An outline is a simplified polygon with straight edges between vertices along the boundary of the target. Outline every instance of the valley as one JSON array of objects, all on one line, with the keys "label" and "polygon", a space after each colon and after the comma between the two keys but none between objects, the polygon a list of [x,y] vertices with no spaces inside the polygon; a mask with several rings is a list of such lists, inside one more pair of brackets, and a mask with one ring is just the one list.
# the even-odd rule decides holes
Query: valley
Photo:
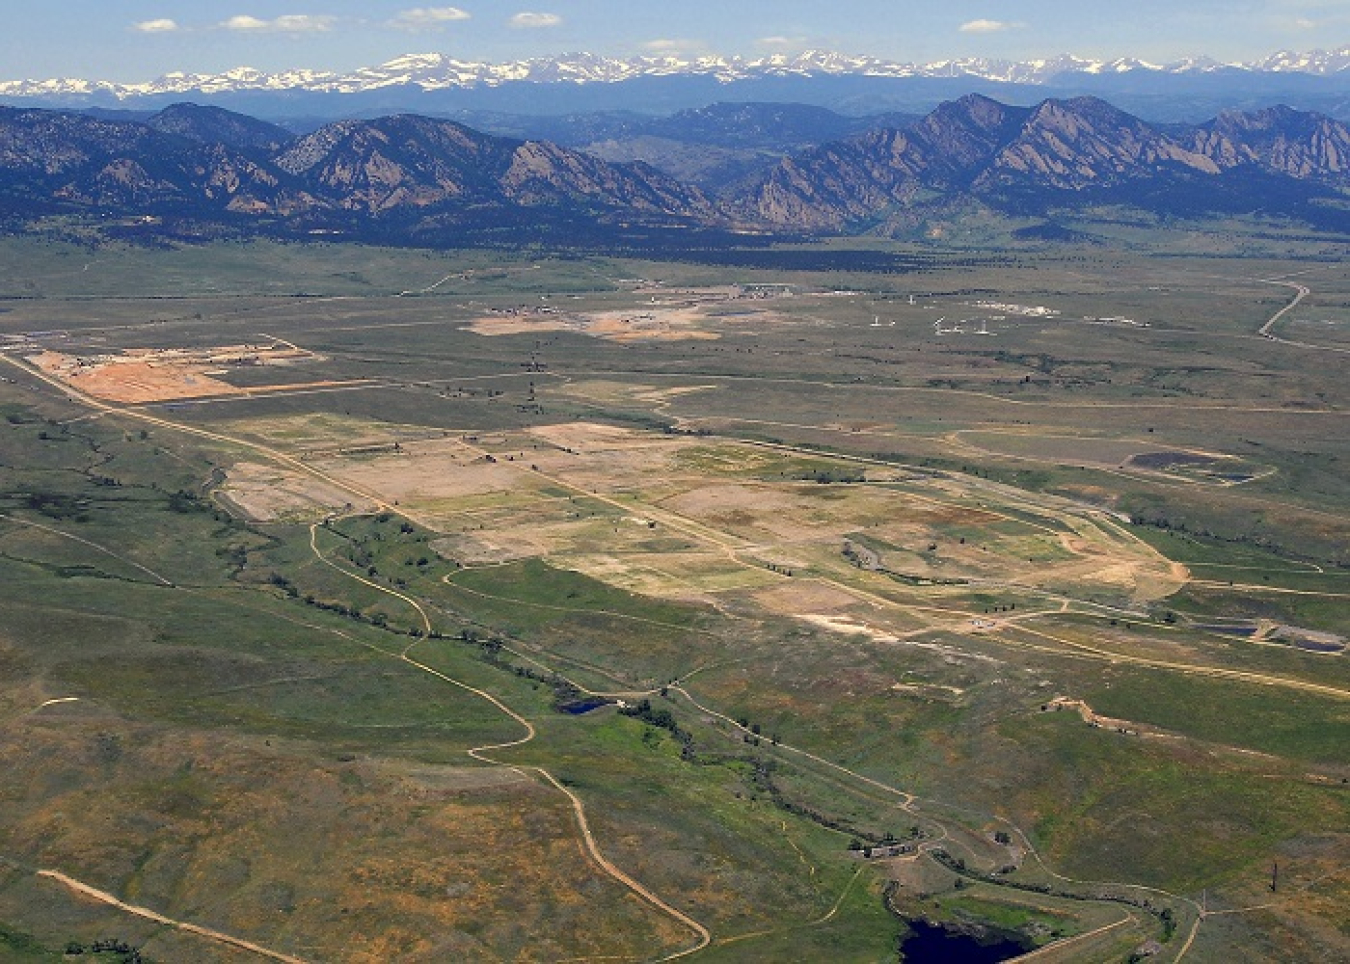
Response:
[{"label": "valley", "polygon": [[[893,960],[912,920],[952,926],[1043,960],[1330,960],[1350,951],[1341,911],[1350,888],[1350,693],[1343,351],[1350,278],[1334,237],[1221,217],[1168,227],[1078,212],[1063,219],[1105,243],[916,244],[876,238],[769,244],[676,261],[580,251],[430,250],[256,240],[150,248],[22,236],[0,239],[0,759],[17,778],[0,785],[0,948],[25,961],[116,935],[154,960]],[[847,270],[883,256],[891,271]]]}]

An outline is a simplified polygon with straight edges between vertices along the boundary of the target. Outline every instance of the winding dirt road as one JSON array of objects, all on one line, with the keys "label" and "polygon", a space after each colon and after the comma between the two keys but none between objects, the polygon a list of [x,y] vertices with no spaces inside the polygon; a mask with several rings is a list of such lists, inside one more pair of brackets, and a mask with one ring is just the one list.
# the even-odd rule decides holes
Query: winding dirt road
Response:
[{"label": "winding dirt road", "polygon": [[84,896],[129,914],[261,956],[288,964],[308,964],[302,958],[272,950],[252,942],[206,927],[173,919],[145,907],[126,903],[108,892],[93,887],[58,871],[44,869],[37,871],[37,876],[53,880]]},{"label": "winding dirt road", "polygon": [[[179,423],[143,412],[111,405],[80,392],[69,385],[5,354],[0,359],[58,390],[71,399],[106,414],[131,418],[156,426],[248,450],[302,472],[373,504],[380,511],[389,511],[426,527],[421,521],[392,506],[378,496],[324,472],[284,452],[256,442]],[[591,830],[582,800],[541,767],[510,768],[517,771],[532,770],[570,800],[587,852],[601,869],[643,900],[695,932],[698,943],[661,958],[670,961],[697,952],[712,942],[709,929],[669,904],[603,856]],[[127,905],[114,896],[55,871],[41,871],[43,875],[62,882],[83,893],[137,915],[296,964],[304,962],[192,924],[174,921],[146,908]],[[532,740],[537,735],[531,723],[493,695],[455,679],[407,656],[417,640],[396,658],[486,700],[524,727],[527,733],[521,739],[469,750],[470,757],[498,766],[511,766],[487,757],[485,752],[518,746]],[[433,625],[424,607],[415,599],[353,573],[325,558],[317,546],[316,525],[310,531],[312,552],[325,564],[366,585],[399,598],[418,612],[429,635]],[[159,580],[164,578],[145,570]]]}]

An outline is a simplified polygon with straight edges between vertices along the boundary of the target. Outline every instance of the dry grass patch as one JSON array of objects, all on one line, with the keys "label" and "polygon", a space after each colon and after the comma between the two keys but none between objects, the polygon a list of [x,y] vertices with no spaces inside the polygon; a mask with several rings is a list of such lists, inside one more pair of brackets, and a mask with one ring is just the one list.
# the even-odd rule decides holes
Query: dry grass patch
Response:
[{"label": "dry grass patch", "polygon": [[279,414],[256,418],[226,420],[217,424],[225,434],[246,435],[286,449],[300,457],[366,446],[387,445],[410,438],[424,437],[429,433],[425,427],[392,423],[327,412],[312,412],[303,414],[283,415]]},{"label": "dry grass patch", "polygon": [[229,468],[224,484],[216,491],[216,496],[251,520],[262,522],[278,522],[314,521],[338,511],[372,512],[375,505],[312,475],[266,463],[239,462]]},{"label": "dry grass patch", "polygon": [[393,765],[374,760],[337,763],[314,758],[309,747],[285,745],[270,748],[232,739],[144,730],[119,734],[120,758],[93,755],[119,731],[115,722],[104,722],[27,725],[0,744],[0,761],[34,787],[46,787],[46,800],[29,802],[17,789],[0,797],[5,816],[4,849],[35,866],[51,867],[173,917],[208,926],[310,959],[370,962],[559,958],[598,955],[645,956],[688,939],[678,925],[644,904],[583,856],[570,804],[559,793],[508,769]]},{"label": "dry grass patch", "polygon": [[741,564],[720,553],[690,551],[677,553],[638,553],[620,556],[607,554],[562,554],[557,558],[561,564],[613,585],[646,595],[692,602],[709,602],[713,593],[751,590],[785,578],[767,570]]},{"label": "dry grass patch", "polygon": [[1120,466],[1136,455],[1157,451],[1160,445],[1155,441],[1064,435],[1048,435],[1037,432],[997,431],[961,431],[953,434],[952,438],[962,445],[988,453],[1075,465]]}]

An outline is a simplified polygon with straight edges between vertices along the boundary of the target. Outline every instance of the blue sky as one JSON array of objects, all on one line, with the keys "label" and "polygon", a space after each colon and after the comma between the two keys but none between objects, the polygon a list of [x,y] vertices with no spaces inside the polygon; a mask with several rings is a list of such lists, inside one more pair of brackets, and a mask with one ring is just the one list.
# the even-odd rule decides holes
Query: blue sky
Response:
[{"label": "blue sky", "polygon": [[499,61],[580,51],[619,57],[650,53],[757,55],[820,48],[914,62],[976,55],[1020,59],[1067,53],[1109,57],[1131,55],[1160,62],[1203,53],[1225,60],[1253,59],[1278,50],[1342,47],[1350,43],[1350,0],[902,0],[461,0],[453,5],[427,0],[417,4],[395,0],[197,0],[4,0],[0,5],[0,79],[82,76],[126,82],[146,80],[172,70],[214,72],[245,64],[269,71],[289,67],[342,70],[378,63],[407,52],[442,52],[468,60]]}]

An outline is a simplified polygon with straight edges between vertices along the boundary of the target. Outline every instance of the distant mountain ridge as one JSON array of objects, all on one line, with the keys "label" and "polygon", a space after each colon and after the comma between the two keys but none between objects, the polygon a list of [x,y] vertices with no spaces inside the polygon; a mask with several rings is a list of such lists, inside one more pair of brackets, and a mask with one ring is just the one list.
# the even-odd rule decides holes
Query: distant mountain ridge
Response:
[{"label": "distant mountain ridge", "polygon": [[146,125],[162,133],[181,136],[201,143],[220,143],[237,149],[269,153],[274,152],[290,141],[293,136],[290,132],[276,125],[217,107],[177,103],[145,119]]},{"label": "distant mountain ridge", "polygon": [[1253,61],[1225,63],[1201,56],[1159,65],[1136,58],[1097,59],[1065,54],[1049,58],[1015,61],[985,58],[967,58],[911,63],[818,50],[756,58],[707,56],[687,59],[676,56],[616,58],[581,53],[500,63],[463,60],[441,53],[411,53],[380,64],[346,72],[300,69],[268,72],[242,66],[217,74],[175,72],[141,83],[123,83],[87,78],[19,79],[0,81],[0,97],[22,99],[45,98],[85,98],[121,101],[157,95],[214,94],[248,91],[299,91],[351,94],[410,87],[426,91],[521,84],[615,84],[646,77],[703,76],[725,83],[765,77],[806,76],[862,76],[886,78],[971,78],[1003,83],[1044,85],[1063,75],[1121,75],[1137,73],[1165,75],[1240,74],[1303,74],[1319,77],[1350,76],[1350,45],[1335,49],[1303,52],[1283,51]]},{"label": "distant mountain ridge", "polygon": [[[1201,125],[1152,125],[1096,97],[1049,98],[1032,107],[1011,106],[976,93],[951,101],[905,127],[883,126],[781,155],[771,167],[714,195],[643,162],[617,162],[548,141],[495,136],[449,120],[407,114],[331,123],[301,136],[218,108],[179,104],[139,121],[34,109],[0,108],[0,211],[12,224],[59,211],[136,219],[176,218],[223,225],[234,231],[337,234],[409,243],[491,225],[498,243],[513,243],[553,224],[574,231],[717,229],[787,235],[888,231],[929,213],[973,202],[995,212],[1038,215],[1095,204],[1124,204],[1170,216],[1213,211],[1256,213],[1350,226],[1350,126],[1322,115],[1282,107],[1222,114]],[[841,117],[783,105],[716,105],[673,121],[667,131],[697,151],[700,137],[722,144],[743,140],[754,145],[806,137],[812,117],[828,126],[847,126]],[[771,127],[807,125],[771,136]]]}]

